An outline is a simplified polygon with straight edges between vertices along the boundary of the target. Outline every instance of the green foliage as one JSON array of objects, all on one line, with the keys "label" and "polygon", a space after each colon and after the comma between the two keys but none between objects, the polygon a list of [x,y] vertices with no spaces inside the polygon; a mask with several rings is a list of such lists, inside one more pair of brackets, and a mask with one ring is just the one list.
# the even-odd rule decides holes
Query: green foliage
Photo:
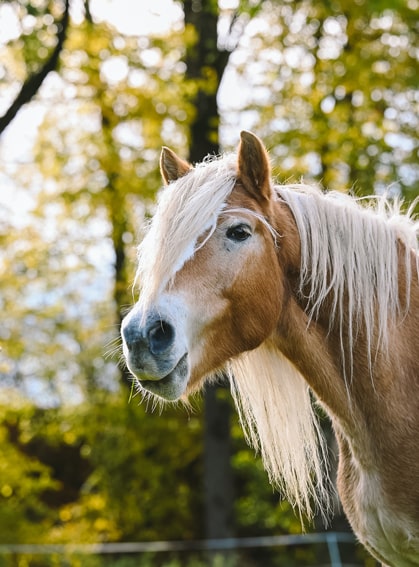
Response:
[{"label": "green foliage", "polygon": [[[71,28],[62,59],[62,78],[72,90],[76,113],[82,118],[77,129],[72,128],[63,115],[64,106],[57,105],[46,118],[43,135],[39,138],[37,159],[45,176],[59,183],[59,193],[75,196],[87,191],[90,198],[106,207],[114,206],[113,193],[116,202],[123,206],[125,196],[132,194],[144,199],[153,198],[160,183],[155,166],[162,140],[169,144],[175,138],[182,141],[182,127],[191,111],[184,99],[189,85],[184,83],[180,63],[183,47],[180,34],[175,33],[164,41],[159,38],[132,38],[122,36],[108,25],[84,23]],[[66,185],[71,174],[71,187]]]},{"label": "green foliage", "polygon": [[30,418],[33,410],[30,406],[10,408],[12,399],[7,405],[2,402],[2,419],[0,425],[0,444],[2,458],[0,464],[0,543],[40,541],[51,522],[53,515],[42,496],[48,492],[54,492],[57,488],[57,482],[52,478],[50,469],[37,459],[20,451],[19,446],[24,440],[30,426]]},{"label": "green foliage", "polygon": [[[202,490],[202,474],[203,458],[201,413],[172,406],[165,407],[162,414],[148,412],[144,405],[128,404],[126,391],[97,398],[95,406],[87,403],[74,407],[43,410],[17,400],[13,405],[4,403],[1,409],[0,432],[0,449],[6,457],[0,470],[0,493],[8,507],[0,507],[0,526],[13,525],[10,531],[2,530],[2,543],[85,543],[101,541],[139,541],[200,539],[204,537]],[[232,463],[236,479],[238,532],[242,535],[263,535],[271,532],[296,533],[300,531],[299,521],[288,507],[270,487],[260,463],[245,444],[241,430],[236,422],[234,426],[235,455]],[[15,520],[20,528],[16,532]]]},{"label": "green foliage", "polygon": [[[113,407],[107,402],[95,410],[96,425],[89,436],[96,478],[91,482],[100,483],[101,489],[108,497],[107,513],[120,531],[121,537],[128,540],[187,539],[204,535],[202,523],[196,521],[201,504],[202,436],[200,418],[168,407],[164,413],[164,420],[161,415],[147,413],[144,407],[122,401]],[[86,425],[92,422],[88,414]]]},{"label": "green foliage", "polygon": [[[4,459],[0,468],[0,496],[8,506],[0,509],[1,542],[36,542],[63,543],[129,540],[187,539],[203,537],[203,524],[196,521],[201,503],[202,436],[200,419],[186,411],[178,412],[174,406],[166,408],[164,420],[159,414],[148,414],[144,406],[137,405],[134,401],[128,404],[125,391],[104,398],[93,408],[91,404],[82,404],[75,408],[42,410],[30,405],[17,404],[13,409],[4,405],[1,409],[0,444]],[[12,525],[16,520],[19,526],[19,531]]]},{"label": "green foliage", "polygon": [[302,175],[319,180],[328,188],[346,190],[354,185],[356,192],[366,194],[390,188],[393,193],[403,193],[411,200],[419,190],[417,162],[418,122],[414,108],[417,95],[417,60],[413,48],[415,33],[414,5],[406,3],[402,6],[393,2],[357,2],[350,5],[346,2],[321,3],[304,0],[299,2],[264,1],[259,26],[255,26],[244,47],[240,63],[235,66],[240,84],[256,85],[241,111],[254,110],[253,127],[268,141],[276,170],[282,180],[298,180]]},{"label": "green foliage", "polygon": [[[17,229],[8,218],[0,227],[0,240],[3,249],[9,252],[0,259],[1,292],[0,297],[1,308],[8,316],[3,319],[1,331],[0,374],[4,385],[15,385],[29,395],[34,395],[46,406],[76,400],[96,387],[111,388],[115,385],[116,370],[114,363],[103,359],[104,348],[114,335],[115,313],[108,308],[111,303],[112,282],[105,279],[110,272],[109,266],[101,266],[97,256],[99,247],[101,256],[106,254],[106,225],[101,225],[100,216],[92,219],[80,200],[66,207],[58,203],[44,203]],[[97,235],[98,241],[92,239],[92,235]]]},{"label": "green foliage", "polygon": [[37,71],[48,56],[55,45],[56,39],[57,27],[53,21],[60,19],[64,8],[64,1],[41,0],[36,2],[18,2],[9,0],[7,10],[13,10],[16,17],[16,23],[20,33],[16,36],[12,33],[10,38],[4,50],[6,54],[13,54],[13,57],[19,57],[20,67],[24,75],[16,77],[13,70],[7,78],[12,81],[25,78],[29,75]]},{"label": "green foliage", "polygon": [[195,554],[183,554],[179,557],[170,557],[171,554],[157,554],[145,553],[138,557],[121,557],[110,555],[95,556],[70,554],[62,556],[60,555],[39,555],[41,556],[28,555],[16,557],[4,558],[0,558],[0,567],[14,567],[18,564],[21,567],[54,567],[238,567],[236,566],[246,567],[246,564],[238,562],[237,558],[232,554],[225,554],[216,553],[207,558],[203,552],[200,557]]}]

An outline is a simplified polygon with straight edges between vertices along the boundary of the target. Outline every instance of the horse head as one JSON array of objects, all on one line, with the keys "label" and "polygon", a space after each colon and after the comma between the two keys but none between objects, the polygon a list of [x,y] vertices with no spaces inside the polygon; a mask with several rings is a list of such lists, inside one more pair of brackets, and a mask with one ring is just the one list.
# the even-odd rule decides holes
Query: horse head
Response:
[{"label": "horse head", "polygon": [[279,235],[274,227],[272,211],[275,197],[272,186],[269,159],[262,142],[252,133],[242,132],[237,156],[205,162],[195,169],[167,148],[163,148],[161,156],[161,174],[166,185],[150,230],[141,247],[139,265],[140,286],[144,295],[125,319],[122,326],[124,352],[129,369],[144,389],[167,400],[173,400],[200,388],[206,377],[216,374],[228,360],[243,352],[256,348],[273,333],[279,319],[284,291],[284,281],[277,255]]}]

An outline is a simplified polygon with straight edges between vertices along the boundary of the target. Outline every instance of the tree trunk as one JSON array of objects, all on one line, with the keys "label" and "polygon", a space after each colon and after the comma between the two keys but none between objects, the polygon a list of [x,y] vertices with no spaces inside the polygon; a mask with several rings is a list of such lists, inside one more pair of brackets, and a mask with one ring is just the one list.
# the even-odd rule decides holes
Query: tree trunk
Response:
[{"label": "tree trunk", "polygon": [[210,539],[233,537],[235,532],[234,511],[234,482],[231,463],[230,420],[231,407],[228,399],[220,397],[221,388],[214,386],[207,389],[205,394],[204,427],[204,478],[205,500],[205,515],[206,537]]}]

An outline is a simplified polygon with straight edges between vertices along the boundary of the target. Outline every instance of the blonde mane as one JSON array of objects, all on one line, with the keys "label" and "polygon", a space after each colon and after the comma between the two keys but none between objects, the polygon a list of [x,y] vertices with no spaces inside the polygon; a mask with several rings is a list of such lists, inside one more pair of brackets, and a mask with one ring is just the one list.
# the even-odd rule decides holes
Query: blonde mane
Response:
[{"label": "blonde mane", "polygon": [[196,251],[198,237],[208,230],[214,229],[218,218],[235,184],[237,173],[236,156],[225,156],[221,158],[212,158],[197,165],[189,173],[168,185],[160,193],[156,212],[152,220],[148,231],[138,250],[138,266],[135,280],[139,282],[141,292],[140,301],[144,311],[168,284],[183,265]]},{"label": "blonde mane", "polygon": [[230,361],[228,368],[232,394],[247,441],[260,453],[271,483],[279,489],[300,514],[304,513],[310,521],[313,516],[313,505],[327,519],[329,508],[330,483],[326,466],[327,461],[326,446],[311,401],[310,389],[302,376],[291,362],[269,341],[265,341],[261,346]]},{"label": "blonde mane", "polygon": [[[309,319],[315,319],[325,300],[331,298],[330,327],[337,322],[340,335],[344,378],[352,379],[353,363],[352,357],[353,343],[362,325],[366,336],[370,375],[373,376],[372,362],[374,354],[380,349],[387,350],[389,322],[394,322],[409,309],[411,271],[411,250],[418,256],[418,234],[419,224],[412,219],[413,204],[406,215],[401,213],[401,203],[396,201],[391,202],[383,196],[368,197],[372,202],[369,207],[361,206],[360,200],[339,192],[324,193],[318,188],[301,185],[277,186],[278,198],[286,203],[292,212],[297,225],[301,243],[300,295],[305,296],[308,306]],[[406,286],[407,292],[403,305],[400,301],[398,278],[399,251],[398,241],[402,244]],[[345,350],[350,354],[345,361]],[[344,334],[348,337],[345,345]]]},{"label": "blonde mane", "polygon": [[[315,319],[326,298],[332,298],[331,326],[335,322],[340,330],[342,357],[346,351],[350,358],[342,363],[349,371],[347,378],[352,377],[352,347],[360,325],[364,326],[372,368],[372,349],[388,345],[388,324],[408,309],[408,298],[400,305],[398,285],[398,240],[405,246],[404,263],[407,283],[411,276],[410,250],[418,252],[417,233],[418,227],[408,215],[401,215],[399,206],[380,197],[377,208],[365,208],[351,197],[334,193],[324,194],[319,190],[300,185],[275,187],[277,198],[287,204],[295,218],[301,241],[301,271],[300,294],[307,294],[309,318]],[[232,393],[248,440],[261,453],[271,481],[282,488],[290,501],[301,511],[311,516],[311,501],[327,512],[328,480],[324,470],[325,450],[317,421],[313,411],[309,387],[297,369],[267,340],[257,349],[243,354],[228,363]],[[163,190],[148,233],[139,248],[139,262],[137,274],[141,290],[140,302],[145,312],[197,248],[199,237],[208,231],[209,238],[236,182],[238,157],[230,155],[204,162]],[[349,337],[349,344],[344,344],[344,335]],[[344,312],[347,316],[344,330]]]}]

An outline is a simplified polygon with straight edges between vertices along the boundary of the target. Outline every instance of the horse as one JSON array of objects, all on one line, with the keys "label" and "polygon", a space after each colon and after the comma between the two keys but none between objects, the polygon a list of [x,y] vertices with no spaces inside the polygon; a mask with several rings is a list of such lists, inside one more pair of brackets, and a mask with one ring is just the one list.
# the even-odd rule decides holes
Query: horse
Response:
[{"label": "horse", "polygon": [[140,290],[139,298],[121,326],[124,359],[139,390],[148,398],[170,401],[185,400],[223,372],[228,374],[233,398],[248,441],[260,452],[271,482],[282,489],[288,499],[304,517],[312,518],[315,510],[329,515],[331,486],[327,469],[327,453],[314,404],[320,404],[331,420],[339,450],[337,490],[346,515],[358,540],[385,566],[410,567],[419,565],[419,281],[418,227],[411,208],[406,212],[399,201],[376,196],[366,200],[304,184],[278,185],[273,183],[268,152],[259,137],[243,130],[237,152],[209,158],[193,166],[163,146],[160,163],[164,183],[152,221],[138,251],[138,267],[135,278]]}]

